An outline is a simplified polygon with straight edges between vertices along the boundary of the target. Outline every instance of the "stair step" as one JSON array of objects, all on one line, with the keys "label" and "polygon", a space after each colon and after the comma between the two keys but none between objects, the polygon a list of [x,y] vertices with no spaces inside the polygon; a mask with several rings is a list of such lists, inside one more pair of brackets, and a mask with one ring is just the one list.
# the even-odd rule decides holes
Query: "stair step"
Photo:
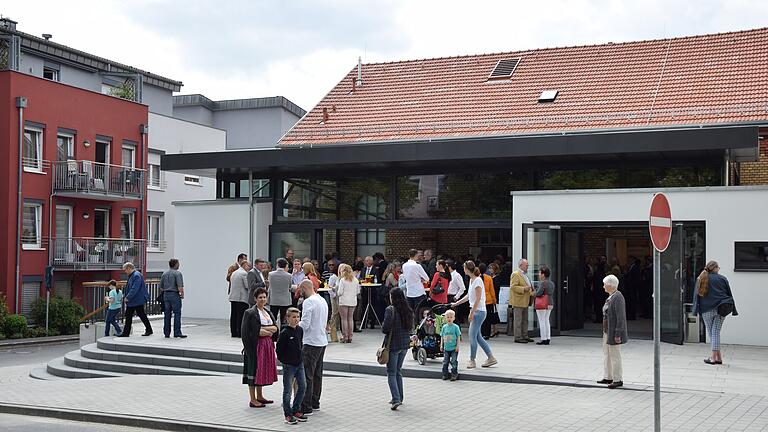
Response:
[{"label": "stair step", "polygon": [[194,369],[199,370],[217,372],[237,374],[242,372],[242,362],[236,362],[186,357],[154,354],[107,350],[99,348],[97,344],[90,344],[82,347],[80,352],[83,357],[99,361],[103,360],[122,363],[123,364],[135,364],[151,366],[162,366],[174,368]]},{"label": "stair step", "polygon": [[104,337],[97,340],[97,348],[104,350],[157,355],[162,356],[183,357],[188,358],[214,360],[238,363],[242,365],[243,357],[241,353],[237,352],[226,352],[200,349],[198,348],[188,348],[184,345],[174,346],[160,346],[143,343],[133,343],[120,340],[123,338],[108,337]]},{"label": "stair step", "polygon": [[46,367],[46,372],[51,375],[58,378],[67,379],[100,378],[111,378],[125,376],[125,374],[114,372],[109,372],[94,370],[83,369],[66,365],[64,357],[60,357],[49,362]]},{"label": "stair step", "polygon": [[92,359],[83,356],[80,351],[74,351],[64,355],[64,360],[65,364],[71,367],[76,368],[107,372],[117,372],[122,374],[181,375],[212,376],[231,376],[233,373],[228,373],[208,370],[147,364],[135,363],[126,363],[119,361]]},{"label": "stair step", "polygon": [[46,381],[64,380],[67,378],[57,376],[52,374],[47,371],[47,364],[46,366],[35,368],[30,371],[29,376],[34,379]]}]

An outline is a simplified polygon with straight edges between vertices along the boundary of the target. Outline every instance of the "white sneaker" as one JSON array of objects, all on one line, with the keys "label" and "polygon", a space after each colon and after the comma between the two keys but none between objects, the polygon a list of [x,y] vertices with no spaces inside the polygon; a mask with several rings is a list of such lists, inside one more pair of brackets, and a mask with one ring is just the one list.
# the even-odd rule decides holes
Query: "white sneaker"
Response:
[{"label": "white sneaker", "polygon": [[494,357],[489,357],[481,366],[485,368],[495,365],[498,363],[497,359]]},{"label": "white sneaker", "polygon": [[476,368],[476,364],[475,360],[469,360],[468,364],[467,365],[467,369],[472,369]]}]

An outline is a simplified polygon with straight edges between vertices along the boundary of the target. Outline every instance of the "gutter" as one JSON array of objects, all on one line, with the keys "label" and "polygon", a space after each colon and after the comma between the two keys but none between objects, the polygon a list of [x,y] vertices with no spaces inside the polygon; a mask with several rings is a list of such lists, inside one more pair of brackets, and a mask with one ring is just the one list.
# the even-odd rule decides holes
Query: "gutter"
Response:
[{"label": "gutter", "polygon": [[14,307],[14,313],[18,315],[19,311],[20,282],[21,280],[20,271],[20,263],[21,243],[23,202],[22,197],[22,183],[23,161],[24,117],[24,110],[27,106],[28,101],[26,97],[19,96],[15,98],[15,105],[18,110],[19,115],[18,148],[18,175],[17,180],[18,184],[17,199],[17,230],[15,250],[16,254],[15,292]]}]

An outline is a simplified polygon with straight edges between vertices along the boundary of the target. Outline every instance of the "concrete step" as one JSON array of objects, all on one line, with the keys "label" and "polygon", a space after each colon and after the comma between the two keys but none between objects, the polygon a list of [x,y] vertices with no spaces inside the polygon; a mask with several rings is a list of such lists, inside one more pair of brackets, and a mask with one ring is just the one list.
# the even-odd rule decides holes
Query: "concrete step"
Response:
[{"label": "concrete step", "polygon": [[[216,372],[237,374],[242,372],[242,362],[234,362],[219,360],[213,360],[201,358],[176,356],[172,355],[161,355],[150,353],[142,353],[110,350],[99,348],[97,344],[91,344],[81,347],[80,354],[85,358],[101,361],[105,361],[118,362],[126,365],[131,364],[135,364],[147,366],[158,366]],[[178,350],[175,354],[184,354],[183,350]]]},{"label": "concrete step", "polygon": [[242,365],[243,357],[239,352],[225,352],[213,350],[207,350],[196,348],[188,348],[183,345],[175,346],[162,346],[140,343],[133,343],[121,340],[123,338],[108,337],[104,337],[97,340],[97,348],[108,351],[117,351],[129,353],[134,353],[149,354],[161,356],[183,357],[188,358],[214,360],[238,363]]},{"label": "concrete step", "polygon": [[41,367],[35,368],[30,371],[29,376],[34,379],[47,381],[64,380],[67,378],[57,376],[49,373],[47,370],[47,365]]},{"label": "concrete step", "polygon": [[86,369],[91,371],[114,372],[123,374],[178,375],[207,376],[231,376],[233,373],[229,373],[183,367],[177,367],[157,365],[143,363],[126,363],[119,361],[104,360],[88,358],[83,356],[80,351],[74,351],[64,355],[64,363],[69,366],[75,368]]},{"label": "concrete step", "polygon": [[[49,362],[46,367],[46,372],[49,374],[59,378],[75,379],[90,378],[112,378],[127,375],[122,373],[84,369],[67,365],[63,356]],[[78,351],[74,351],[73,353],[78,353]]]}]

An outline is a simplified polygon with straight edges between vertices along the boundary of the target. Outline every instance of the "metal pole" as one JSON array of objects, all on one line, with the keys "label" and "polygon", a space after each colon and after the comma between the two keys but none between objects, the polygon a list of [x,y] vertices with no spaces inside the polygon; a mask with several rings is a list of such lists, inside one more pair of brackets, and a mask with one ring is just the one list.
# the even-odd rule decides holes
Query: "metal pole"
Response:
[{"label": "metal pole", "polygon": [[46,331],[46,335],[48,335],[49,327],[49,314],[50,294],[50,290],[47,286],[46,289],[46,325],[45,329]]},{"label": "metal pole", "polygon": [[654,302],[654,319],[653,323],[654,345],[654,432],[661,432],[660,386],[660,346],[661,324],[661,310],[660,287],[661,280],[660,261],[661,254],[658,250],[654,250],[653,276],[654,278],[654,292],[653,296]]},{"label": "metal pole", "polygon": [[253,203],[254,205],[253,196],[253,171],[249,168],[249,182],[248,186],[249,202],[249,230],[248,228],[249,236],[249,258],[252,263],[255,259],[254,252],[254,210]]}]

